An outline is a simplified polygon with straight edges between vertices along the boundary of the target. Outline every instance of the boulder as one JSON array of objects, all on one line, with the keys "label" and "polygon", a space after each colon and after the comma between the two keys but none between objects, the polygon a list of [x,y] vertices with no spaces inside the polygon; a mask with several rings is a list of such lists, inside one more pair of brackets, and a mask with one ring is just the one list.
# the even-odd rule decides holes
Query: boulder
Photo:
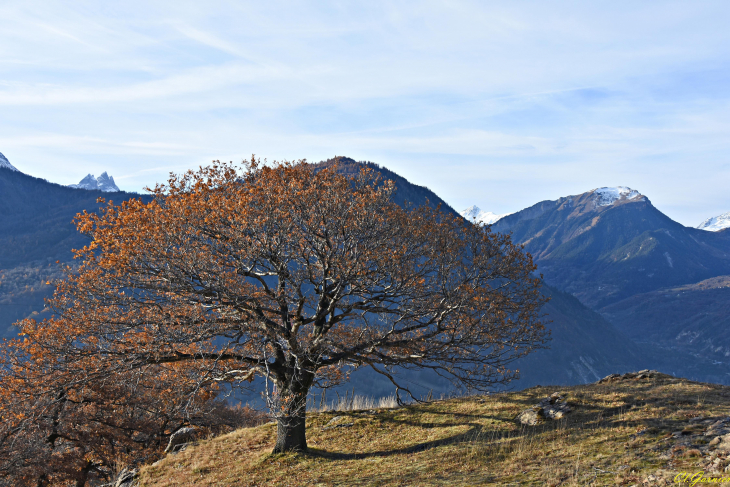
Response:
[{"label": "boulder", "polygon": [[165,449],[165,453],[174,453],[185,449],[189,443],[193,442],[199,439],[202,432],[203,431],[199,428],[192,426],[188,427],[183,427],[179,429],[171,435],[167,448]]},{"label": "boulder", "polygon": [[113,487],[135,487],[138,474],[138,469],[127,469],[125,468],[119,475],[113,484],[112,483]]},{"label": "boulder", "polygon": [[572,411],[563,395],[556,392],[550,396],[541,400],[537,405],[523,411],[518,415],[516,419],[519,423],[524,425],[533,426],[545,420],[556,420],[564,417],[568,413]]}]

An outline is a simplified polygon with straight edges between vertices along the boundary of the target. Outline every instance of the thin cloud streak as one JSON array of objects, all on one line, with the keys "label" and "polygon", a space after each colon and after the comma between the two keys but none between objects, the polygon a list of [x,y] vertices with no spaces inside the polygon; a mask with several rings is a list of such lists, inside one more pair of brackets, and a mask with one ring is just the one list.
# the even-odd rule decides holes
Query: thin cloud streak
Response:
[{"label": "thin cloud streak", "polygon": [[[724,26],[730,7],[725,2],[574,4],[536,2],[487,5],[471,1],[344,4],[329,2],[243,4],[236,2],[131,2],[120,4],[10,1],[0,6],[6,27],[0,34],[0,107],[0,150],[20,169],[61,183],[92,171],[106,170],[132,191],[165,179],[170,168],[196,167],[213,159],[242,159],[254,152],[264,157],[316,160],[338,154],[380,162],[420,184],[426,184],[458,209],[475,204],[498,213],[517,210],[536,201],[609,184],[633,184],[674,213],[669,215],[689,224],[730,208],[726,187],[730,117],[730,31]],[[702,195],[702,202],[692,203],[686,195]]]}]

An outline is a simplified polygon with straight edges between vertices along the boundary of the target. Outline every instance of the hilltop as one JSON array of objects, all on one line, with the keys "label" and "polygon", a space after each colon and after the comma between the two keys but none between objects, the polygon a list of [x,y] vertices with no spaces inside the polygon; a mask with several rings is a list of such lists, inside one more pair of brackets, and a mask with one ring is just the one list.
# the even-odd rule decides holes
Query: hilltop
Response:
[{"label": "hilltop", "polygon": [[[518,392],[456,398],[400,408],[310,414],[307,423],[310,451],[305,454],[270,455],[275,435],[275,424],[243,429],[203,441],[141,470],[141,487],[202,486],[301,486],[510,485],[561,486],[584,485],[690,485],[673,482],[677,473],[704,471],[706,476],[722,476],[730,460],[730,387],[688,381],[649,371],[644,373],[609,377],[592,384],[572,387],[540,386]],[[565,399],[571,411],[562,418],[527,427],[514,420],[519,413],[557,392]]]}]

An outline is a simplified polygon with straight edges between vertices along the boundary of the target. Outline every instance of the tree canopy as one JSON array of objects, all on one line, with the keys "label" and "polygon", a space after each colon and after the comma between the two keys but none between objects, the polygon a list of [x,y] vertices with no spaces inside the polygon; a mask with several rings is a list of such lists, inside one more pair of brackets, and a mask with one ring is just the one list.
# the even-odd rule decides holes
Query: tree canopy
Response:
[{"label": "tree canopy", "polygon": [[[220,383],[247,384],[256,376],[265,377],[271,410],[279,425],[275,452],[306,449],[305,422],[306,397],[311,387],[344,381],[349,368],[370,367],[399,386],[396,368],[427,368],[473,390],[484,390],[515,377],[507,364],[544,343],[545,333],[539,310],[543,302],[531,257],[506,236],[427,207],[403,208],[391,201],[392,182],[379,180],[367,167],[351,178],[338,174],[336,166],[318,170],[305,162],[264,164],[253,159],[241,167],[220,163],[176,176],[151,190],[154,197],[147,203],[136,198],[118,205],[108,202],[98,214],[85,212],[77,217],[78,229],[92,240],[75,254],[82,264],[59,283],[49,304],[55,316],[41,322],[21,321],[22,337],[4,346],[2,383],[8,384],[4,398],[23,394],[29,413],[20,413],[6,400],[0,412],[22,430],[31,417],[45,418],[47,430],[60,403],[89,401],[106,412],[142,404],[150,422],[161,416],[179,418],[199,410],[215,398]],[[6,427],[0,441],[10,441],[14,433]],[[122,426],[133,433],[135,425]]]}]

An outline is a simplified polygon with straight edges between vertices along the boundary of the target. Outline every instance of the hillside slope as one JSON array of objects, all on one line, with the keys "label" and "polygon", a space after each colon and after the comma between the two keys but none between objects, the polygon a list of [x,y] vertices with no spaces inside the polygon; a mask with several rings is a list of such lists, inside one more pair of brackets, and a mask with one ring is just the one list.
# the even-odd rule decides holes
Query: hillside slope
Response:
[{"label": "hillside slope", "polygon": [[512,387],[521,388],[543,384],[570,385],[590,383],[612,373],[621,373],[631,370],[637,370],[657,365],[647,355],[646,350],[641,349],[600,315],[581,304],[575,297],[545,285],[542,292],[551,299],[542,309],[551,332],[551,340],[547,349],[539,350],[517,361],[510,367],[520,369],[521,379],[513,383]]},{"label": "hillside slope", "polygon": [[95,211],[98,207],[97,198],[102,197],[117,203],[140,195],[122,192],[109,193],[69,188],[11,170],[0,168],[0,248],[4,249],[0,254],[0,269],[6,269],[34,261],[52,262],[56,260],[67,261],[72,257],[71,248],[81,248],[87,240],[75,230],[72,220],[77,213],[84,210]]},{"label": "hillside slope", "polygon": [[694,355],[699,359],[708,359],[730,365],[730,276],[720,276],[693,284],[663,289],[630,297],[605,307],[599,311],[635,342],[659,344],[668,349],[682,350]]},{"label": "hillside slope", "polygon": [[[396,409],[311,413],[307,420],[309,452],[302,454],[271,455],[276,429],[273,424],[241,430],[201,442],[141,470],[142,487],[227,486],[411,486],[533,485],[537,486],[680,485],[673,480],[682,472],[704,472],[704,477],[721,477],[730,461],[730,388],[681,380],[665,375],[652,373],[612,379],[577,387],[537,387],[520,392],[458,398]],[[557,391],[572,410],[561,419],[526,427],[517,423],[514,417]]]},{"label": "hillside slope", "polygon": [[0,257],[0,338],[14,335],[12,323],[44,308],[43,299],[51,294],[52,288],[45,284],[48,280],[61,277],[59,267],[55,262],[69,262],[72,258],[72,248],[82,248],[87,242],[87,238],[78,233],[72,221],[76,214],[84,210],[95,211],[99,206],[96,199],[102,196],[117,203],[139,195],[123,192],[107,193],[65,187],[6,168],[0,167]]}]

